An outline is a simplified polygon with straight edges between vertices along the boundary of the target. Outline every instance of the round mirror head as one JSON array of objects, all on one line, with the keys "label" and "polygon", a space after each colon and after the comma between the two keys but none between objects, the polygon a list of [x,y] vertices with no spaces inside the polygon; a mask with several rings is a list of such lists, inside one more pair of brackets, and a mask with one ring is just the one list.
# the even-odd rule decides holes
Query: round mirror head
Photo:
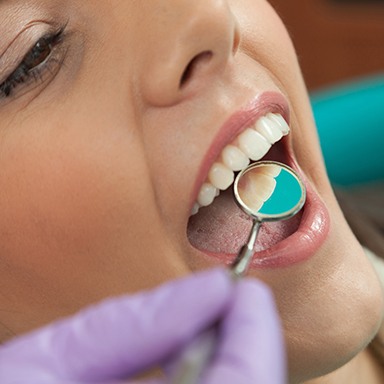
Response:
[{"label": "round mirror head", "polygon": [[306,191],[303,183],[295,171],[284,164],[272,161],[262,161],[250,165],[244,170],[237,175],[234,184],[234,192],[236,201],[240,208],[255,219],[259,221],[274,221],[287,219],[293,216],[301,209],[304,204],[306,196]]}]

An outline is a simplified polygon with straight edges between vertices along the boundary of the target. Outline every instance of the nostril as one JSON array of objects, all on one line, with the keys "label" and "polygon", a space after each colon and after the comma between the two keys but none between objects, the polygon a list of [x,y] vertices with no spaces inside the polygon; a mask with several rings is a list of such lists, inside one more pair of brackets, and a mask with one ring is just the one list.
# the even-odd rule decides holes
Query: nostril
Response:
[{"label": "nostril", "polygon": [[181,77],[180,84],[180,88],[181,88],[187,84],[190,79],[191,79],[198,69],[200,67],[208,62],[209,62],[213,55],[212,51],[205,51],[197,55],[189,62],[184,71]]}]

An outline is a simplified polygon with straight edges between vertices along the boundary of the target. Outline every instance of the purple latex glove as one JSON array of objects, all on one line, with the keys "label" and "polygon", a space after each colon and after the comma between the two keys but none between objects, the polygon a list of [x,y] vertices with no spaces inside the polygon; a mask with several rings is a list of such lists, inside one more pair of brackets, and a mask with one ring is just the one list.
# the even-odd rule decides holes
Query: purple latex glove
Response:
[{"label": "purple latex glove", "polygon": [[[130,382],[129,378],[157,364],[169,367],[186,344],[214,323],[219,324],[219,337],[214,357],[205,370],[201,382],[207,384],[246,383],[285,384],[285,361],[280,324],[270,291],[263,285],[255,280],[246,279],[233,283],[227,270],[215,269],[174,281],[148,292],[111,299],[89,308],[74,316],[55,323],[9,342],[0,348],[0,384],[6,384],[111,383]],[[168,382],[166,378],[145,382],[158,383]]]}]

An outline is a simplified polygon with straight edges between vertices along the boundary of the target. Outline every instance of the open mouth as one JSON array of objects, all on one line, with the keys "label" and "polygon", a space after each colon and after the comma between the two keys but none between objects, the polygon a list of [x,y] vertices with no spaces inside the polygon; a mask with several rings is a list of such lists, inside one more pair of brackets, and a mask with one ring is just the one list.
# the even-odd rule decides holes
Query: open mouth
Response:
[{"label": "open mouth", "polygon": [[[222,151],[210,169],[207,178],[201,187],[188,224],[187,234],[190,242],[195,248],[206,253],[235,255],[246,242],[253,220],[236,205],[231,186],[232,186],[236,172],[243,170],[252,162],[263,160],[272,160],[284,163],[289,163],[284,136],[289,134],[290,129],[287,123],[281,115],[276,113],[268,113],[261,117],[251,126],[241,133],[228,145]],[[256,253],[265,250],[277,244],[297,231],[301,222],[302,212],[290,219],[285,221],[264,223],[260,231],[255,248]]]}]

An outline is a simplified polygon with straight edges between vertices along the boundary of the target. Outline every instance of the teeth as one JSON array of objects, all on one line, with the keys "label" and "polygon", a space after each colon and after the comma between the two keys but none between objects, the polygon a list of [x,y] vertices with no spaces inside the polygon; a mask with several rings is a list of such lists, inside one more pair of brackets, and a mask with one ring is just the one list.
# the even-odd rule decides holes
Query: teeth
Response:
[{"label": "teeth", "polygon": [[207,206],[211,204],[216,196],[217,196],[218,190],[218,189],[211,184],[209,183],[204,183],[200,190],[197,201],[200,206]]},{"label": "teeth", "polygon": [[212,185],[217,188],[221,190],[225,190],[233,183],[234,179],[234,175],[233,171],[225,166],[224,164],[220,163],[214,163],[210,171],[209,170],[208,178]]},{"label": "teeth", "polygon": [[[253,126],[248,128],[244,131],[230,144],[225,147],[220,155],[209,171],[207,180],[202,186],[200,190],[195,204],[192,210],[191,215],[196,214],[201,207],[210,205],[219,194],[221,190],[225,190],[234,182],[234,171],[240,171],[248,166],[250,160],[255,161],[261,160],[269,150],[273,144],[289,133],[290,129],[288,125],[280,114],[269,113],[259,119]],[[271,170],[267,173],[263,172],[260,176],[264,186],[262,191],[258,190],[259,203],[260,207],[266,199],[264,195],[268,191],[273,192],[272,185],[274,181],[276,170],[272,170],[272,167],[266,167]]]},{"label": "teeth", "polygon": [[261,158],[268,152],[272,145],[258,132],[251,128],[247,128],[238,138],[239,148],[252,160],[256,160]]},{"label": "teeth", "polygon": [[264,203],[264,202],[268,200],[272,194],[276,186],[276,181],[274,177],[271,173],[260,170],[261,171],[256,173],[254,169],[253,172],[247,173],[245,178],[242,181],[241,185],[239,185],[239,193],[241,198],[248,207],[250,207],[253,212],[256,212],[260,210]]},{"label": "teeth", "polygon": [[253,172],[249,172],[249,188],[246,188],[245,191],[250,191],[249,195],[252,197],[254,195],[258,196],[258,198],[264,201],[268,200],[271,196],[276,186],[276,182],[273,176],[266,174]]},{"label": "teeth", "polygon": [[195,203],[191,211],[191,215],[193,215],[197,214],[200,208],[200,205],[197,203]]},{"label": "teeth", "polygon": [[270,144],[273,144],[278,141],[282,138],[283,134],[280,128],[277,123],[276,123],[272,120],[266,117],[261,117],[257,122],[255,126],[256,130],[267,139]]},{"label": "teeth", "polygon": [[271,176],[275,178],[279,175],[281,171],[281,167],[273,164],[269,164],[268,166],[265,166],[258,168],[259,172],[264,174],[267,175]]},{"label": "teeth", "polygon": [[278,114],[274,114],[270,113],[266,115],[270,120],[274,121],[279,127],[283,133],[283,135],[287,135],[290,131],[290,129],[288,125],[282,116]]},{"label": "teeth", "polygon": [[233,171],[239,171],[245,168],[249,165],[250,161],[248,157],[248,156],[237,147],[233,145],[227,145],[224,149],[222,153],[222,159],[224,164]]}]

